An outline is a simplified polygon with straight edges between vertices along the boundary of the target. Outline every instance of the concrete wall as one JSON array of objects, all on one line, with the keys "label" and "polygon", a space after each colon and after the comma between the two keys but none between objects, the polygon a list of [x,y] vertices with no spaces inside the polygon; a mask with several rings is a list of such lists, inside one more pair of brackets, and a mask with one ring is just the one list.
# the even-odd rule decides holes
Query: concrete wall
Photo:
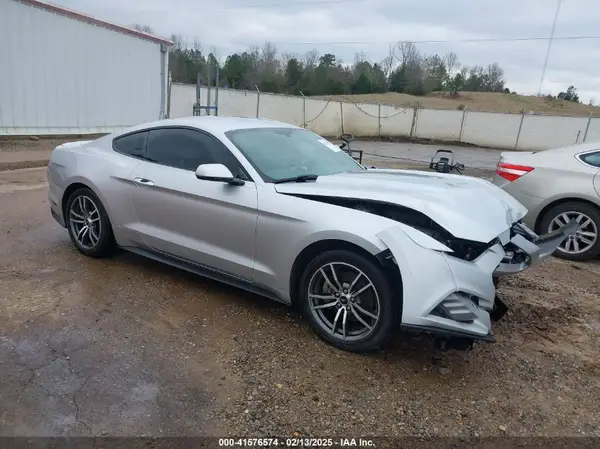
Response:
[{"label": "concrete wall", "polygon": [[[227,89],[219,89],[219,115],[269,118],[305,127],[319,134],[330,137],[337,136],[344,132],[364,137],[409,137],[468,143],[485,147],[504,149],[536,150],[583,142],[589,122],[586,142],[600,141],[600,118],[552,116],[492,113],[456,110],[441,110],[402,108],[385,105],[345,102]],[[196,87],[173,83],[171,93],[171,117],[192,116],[192,107],[195,101]],[[201,88],[201,104],[206,104],[207,89]],[[213,102],[215,92],[213,88],[212,93]]]},{"label": "concrete wall", "polygon": [[91,24],[37,7],[11,0],[0,0],[0,103],[0,135],[61,134],[78,134],[110,132],[131,125],[160,118],[166,93],[166,68],[160,44]]}]

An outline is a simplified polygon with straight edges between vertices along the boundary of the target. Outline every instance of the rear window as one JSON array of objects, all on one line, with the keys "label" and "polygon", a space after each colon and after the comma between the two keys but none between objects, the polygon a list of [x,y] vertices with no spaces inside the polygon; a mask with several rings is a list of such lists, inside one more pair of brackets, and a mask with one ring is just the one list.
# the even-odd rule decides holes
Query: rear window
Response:
[{"label": "rear window", "polygon": [[588,164],[596,167],[600,167],[600,151],[597,152],[589,153],[582,155],[580,155],[580,159],[584,162]]},{"label": "rear window", "polygon": [[145,132],[141,132],[127,135],[116,139],[113,142],[113,147],[117,152],[131,156],[136,157],[142,157],[144,156],[148,133],[146,130]]}]

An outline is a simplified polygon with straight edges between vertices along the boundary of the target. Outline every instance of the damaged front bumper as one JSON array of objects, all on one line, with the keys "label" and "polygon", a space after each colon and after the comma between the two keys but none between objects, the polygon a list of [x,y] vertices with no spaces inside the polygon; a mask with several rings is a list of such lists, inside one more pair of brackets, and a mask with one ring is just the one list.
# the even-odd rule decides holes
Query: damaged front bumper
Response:
[{"label": "damaged front bumper", "polygon": [[506,254],[494,272],[494,277],[499,277],[518,273],[526,269],[531,266],[541,262],[551,256],[562,242],[576,233],[579,229],[579,225],[574,219],[571,222],[553,232],[539,236],[524,224],[520,223],[515,224],[511,230],[511,238],[503,247]]},{"label": "damaged front bumper", "polygon": [[407,330],[416,330],[448,338],[457,337],[474,340],[493,340],[492,322],[501,318],[508,308],[497,298],[494,279],[500,276],[518,273],[548,258],[564,240],[575,233],[579,227],[576,222],[572,222],[550,234],[539,236],[524,225],[518,223],[492,243],[489,248],[473,260],[466,260],[444,251],[424,247],[423,243],[394,227],[377,234],[387,246],[402,278],[402,327]]}]

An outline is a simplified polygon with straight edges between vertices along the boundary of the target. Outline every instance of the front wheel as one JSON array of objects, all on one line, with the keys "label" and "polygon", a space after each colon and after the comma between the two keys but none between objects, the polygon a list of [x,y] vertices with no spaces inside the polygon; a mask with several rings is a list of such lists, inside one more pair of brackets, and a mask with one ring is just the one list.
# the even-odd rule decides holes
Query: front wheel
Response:
[{"label": "front wheel", "polygon": [[543,217],[540,224],[540,228],[543,233],[554,231],[562,227],[572,220],[576,220],[581,228],[572,236],[567,238],[560,244],[554,255],[563,259],[577,261],[583,261],[591,259],[600,254],[600,211],[596,208],[588,204],[574,201],[560,204],[550,209]]},{"label": "front wheel", "polygon": [[316,332],[323,340],[340,349],[355,352],[372,352],[389,341],[397,327],[402,298],[400,294],[395,295],[381,268],[371,260],[363,256],[347,250],[330,250],[319,255],[307,266],[300,280],[299,300],[305,316]]}]

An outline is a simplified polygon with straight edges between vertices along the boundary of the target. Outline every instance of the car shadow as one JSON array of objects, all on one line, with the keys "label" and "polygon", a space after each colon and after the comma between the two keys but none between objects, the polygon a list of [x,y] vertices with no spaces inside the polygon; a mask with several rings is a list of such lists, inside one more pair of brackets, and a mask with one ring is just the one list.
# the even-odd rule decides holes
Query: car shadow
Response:
[{"label": "car shadow", "polygon": [[[301,339],[309,339],[320,348],[334,351],[343,354],[351,353],[333,348],[319,338],[312,330],[309,323],[303,318],[298,308],[281,303],[227,284],[197,275],[132,253],[122,252],[118,257],[111,259],[112,263],[123,265],[153,278],[164,278],[170,283],[177,284],[187,290],[196,290],[209,293],[209,301],[213,301],[221,305],[241,307],[249,315],[247,319],[267,320],[271,323],[272,327],[283,332],[289,331],[290,327],[296,327],[303,330],[296,332]],[[352,354],[352,357],[367,359],[396,362],[400,360],[409,361],[419,366],[432,364],[434,344],[430,337],[412,332],[405,332],[399,330],[388,345],[382,349],[370,354]]]}]

